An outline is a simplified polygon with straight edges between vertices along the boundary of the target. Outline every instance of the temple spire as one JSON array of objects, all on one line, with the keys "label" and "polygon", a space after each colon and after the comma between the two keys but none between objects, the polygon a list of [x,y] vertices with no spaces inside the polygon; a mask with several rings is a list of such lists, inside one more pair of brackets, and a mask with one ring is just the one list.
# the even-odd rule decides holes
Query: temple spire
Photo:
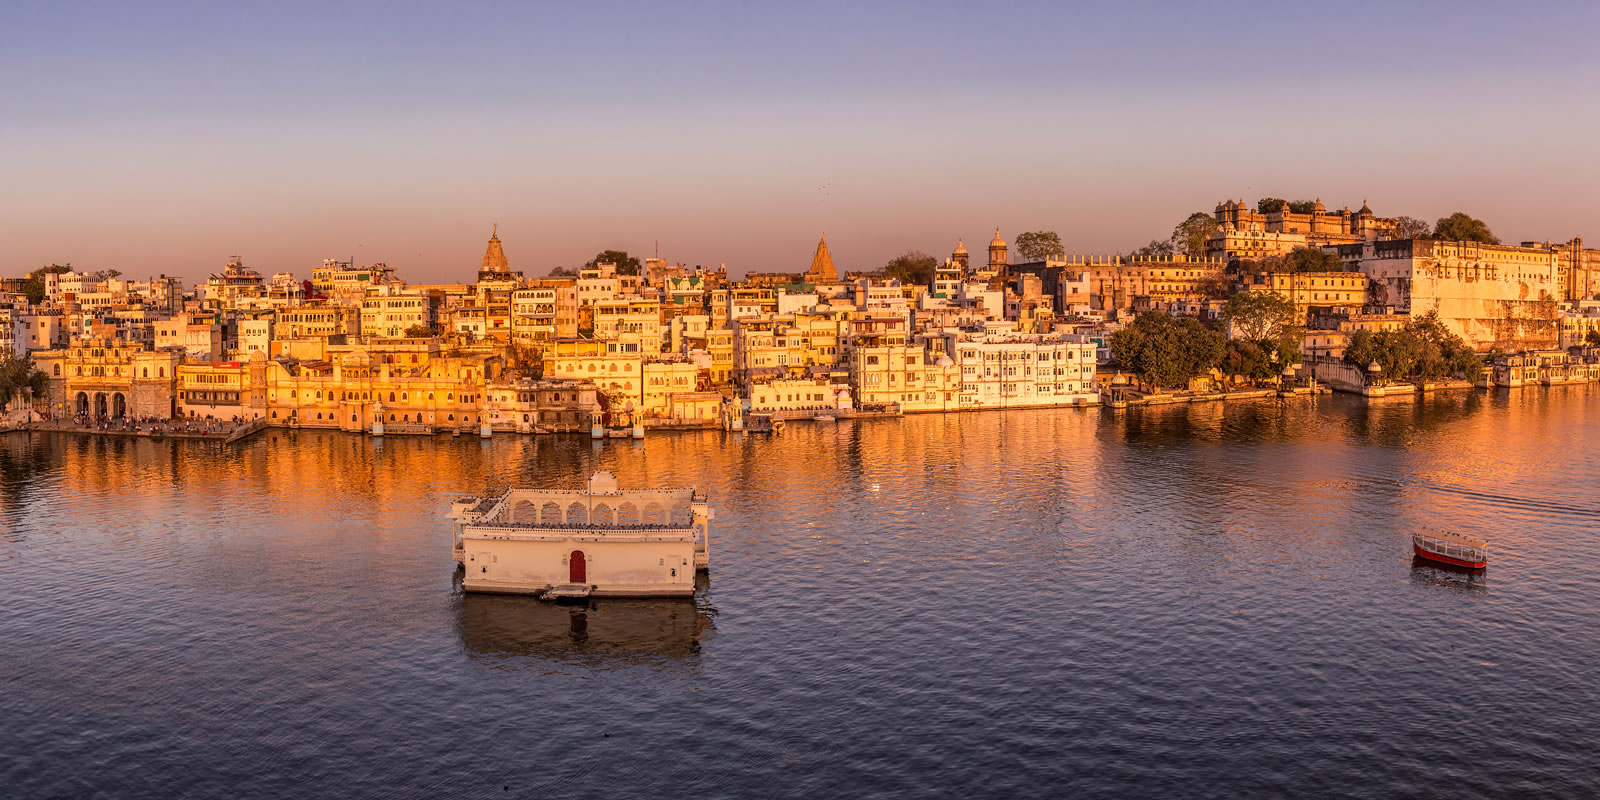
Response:
[{"label": "temple spire", "polygon": [[807,281],[813,283],[830,283],[837,280],[837,272],[826,243],[826,235],[824,231],[818,244],[811,264],[805,275]]},{"label": "temple spire", "polygon": [[485,254],[481,262],[480,273],[480,280],[509,275],[509,263],[497,234],[498,230],[498,223],[494,223],[491,238],[488,242]]}]

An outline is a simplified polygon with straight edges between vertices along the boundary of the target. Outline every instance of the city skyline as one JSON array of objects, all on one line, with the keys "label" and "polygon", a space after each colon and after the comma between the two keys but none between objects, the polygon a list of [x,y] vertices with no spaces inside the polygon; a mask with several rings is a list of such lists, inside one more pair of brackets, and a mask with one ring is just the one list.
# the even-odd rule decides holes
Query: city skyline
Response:
[{"label": "city skyline", "polygon": [[387,263],[415,282],[462,280],[472,272],[491,223],[499,222],[513,268],[533,277],[612,248],[710,268],[726,263],[731,273],[802,270],[823,230],[841,270],[873,269],[907,248],[943,257],[955,243],[1042,229],[1058,231],[1070,252],[1123,252],[1165,235],[1183,217],[1225,198],[1300,197],[1430,220],[1461,210],[1487,221],[1505,240],[1562,240],[1592,232],[1600,195],[1588,180],[1600,163],[1583,134],[1598,112],[1571,103],[1600,72],[1600,58],[1582,45],[1598,12],[1580,3],[1541,3],[1543,14],[1479,4],[1343,5],[1333,21],[1321,9],[1275,8],[1269,18],[1148,2],[1118,9],[1018,5],[997,11],[956,5],[778,10],[733,6],[520,9],[488,8],[137,9],[43,6],[10,12],[0,64],[20,78],[4,89],[0,139],[12,155],[0,173],[0,258],[8,275],[53,263],[201,280],[235,254],[262,271],[306,274],[325,257]]}]

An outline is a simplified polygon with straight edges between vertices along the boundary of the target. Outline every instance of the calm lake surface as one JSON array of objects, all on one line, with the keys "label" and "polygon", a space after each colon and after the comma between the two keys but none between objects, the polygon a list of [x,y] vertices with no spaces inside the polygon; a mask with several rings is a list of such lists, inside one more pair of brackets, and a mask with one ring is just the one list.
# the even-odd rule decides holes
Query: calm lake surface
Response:
[{"label": "calm lake surface", "polygon": [[[393,438],[273,430],[241,446],[11,433],[0,444],[0,793],[8,797],[535,797],[1596,796],[1600,773],[1600,386],[1365,402],[1343,397],[1134,409],[996,412],[791,426],[781,438],[691,433],[596,444],[579,437]],[[713,502],[711,571],[695,601],[594,601],[586,610],[513,597],[462,595],[449,550],[448,502],[491,485],[571,486],[603,467],[629,486],[700,486]],[[1491,565],[1478,575],[1413,564],[1408,536],[1423,524],[1489,537]]]}]

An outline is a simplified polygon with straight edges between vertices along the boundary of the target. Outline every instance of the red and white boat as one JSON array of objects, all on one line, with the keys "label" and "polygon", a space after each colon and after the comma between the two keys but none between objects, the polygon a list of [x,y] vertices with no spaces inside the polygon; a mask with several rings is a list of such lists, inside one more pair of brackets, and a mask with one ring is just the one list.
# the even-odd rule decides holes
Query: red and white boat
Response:
[{"label": "red and white boat", "polygon": [[1477,569],[1485,567],[1487,562],[1488,545],[1486,541],[1451,532],[1431,530],[1424,530],[1413,534],[1413,545],[1416,556],[1425,559],[1462,567]]}]

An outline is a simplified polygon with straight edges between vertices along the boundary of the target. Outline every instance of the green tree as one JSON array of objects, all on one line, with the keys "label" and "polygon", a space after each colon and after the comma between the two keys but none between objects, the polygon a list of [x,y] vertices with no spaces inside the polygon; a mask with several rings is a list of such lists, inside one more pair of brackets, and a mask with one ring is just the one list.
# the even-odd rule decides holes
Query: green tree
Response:
[{"label": "green tree", "polygon": [[1015,246],[1021,262],[1029,262],[1042,261],[1053,258],[1058,260],[1065,257],[1065,249],[1058,234],[1053,231],[1020,232],[1015,241]]},{"label": "green tree", "polygon": [[546,277],[553,278],[575,278],[578,274],[577,270],[569,267],[556,266],[549,271]]},{"label": "green tree", "polygon": [[427,338],[432,337],[434,333],[431,327],[425,324],[417,323],[407,328],[404,332],[405,338]]},{"label": "green tree", "polygon": [[583,266],[592,269],[603,263],[615,263],[618,275],[639,275],[641,265],[639,259],[631,256],[626,251],[612,250],[607,249],[601,252]]},{"label": "green tree", "polygon": [[30,361],[25,358],[7,357],[0,360],[0,406],[8,405],[20,392],[24,401],[43,395],[48,385],[48,376],[41,371],[35,369]]},{"label": "green tree", "polygon": [[1407,216],[1396,217],[1396,225],[1391,235],[1392,239],[1414,239],[1427,238],[1432,230],[1431,226],[1423,220]]},{"label": "green tree", "polygon": [[1195,212],[1175,227],[1170,240],[1175,251],[1193,258],[1204,257],[1206,242],[1219,228],[1213,215],[1203,212]]},{"label": "green tree", "polygon": [[1171,241],[1151,240],[1147,245],[1132,251],[1127,256],[1127,260],[1138,260],[1162,258],[1170,257],[1174,252],[1174,247]]},{"label": "green tree", "polygon": [[1585,344],[1589,347],[1600,347],[1600,329],[1591,328],[1586,333],[1584,338]]},{"label": "green tree", "polygon": [[1336,272],[1343,271],[1343,263],[1338,256],[1318,248],[1298,247],[1282,258],[1282,271],[1291,272]]},{"label": "green tree", "polygon": [[1246,377],[1256,381],[1274,381],[1280,378],[1285,366],[1300,362],[1299,342],[1294,337],[1284,337],[1277,340],[1263,342],[1240,339],[1228,340],[1220,366],[1226,374]]},{"label": "green tree", "polygon": [[1375,362],[1380,368],[1382,376],[1389,379],[1430,381],[1454,374],[1471,381],[1477,381],[1483,371],[1483,361],[1462,338],[1449,331],[1433,311],[1425,316],[1415,319],[1399,330],[1372,332],[1363,329],[1352,334],[1345,347],[1344,362],[1366,369]]},{"label": "green tree", "polygon": [[1275,342],[1298,327],[1298,309],[1294,302],[1280,294],[1268,291],[1249,291],[1235,294],[1224,303],[1221,317],[1229,324],[1233,337],[1257,343],[1270,341]]},{"label": "green tree", "polygon": [[38,269],[28,274],[25,281],[23,292],[31,304],[37,304],[43,301],[46,293],[44,276],[50,274],[61,274],[71,272],[73,267],[69,264],[53,264]]},{"label": "green tree", "polygon": [[904,285],[926,285],[931,282],[937,263],[935,258],[919,250],[909,249],[885,264],[882,271],[887,277],[897,279]]},{"label": "green tree", "polygon": [[1138,374],[1143,382],[1153,387],[1182,387],[1219,364],[1226,346],[1222,335],[1192,318],[1175,318],[1160,312],[1144,312],[1128,325],[1112,334],[1110,344],[1113,355],[1122,366]]},{"label": "green tree", "polygon": [[1439,240],[1477,242],[1489,244],[1499,244],[1501,240],[1493,235],[1486,223],[1463,212],[1456,212],[1446,217],[1439,219],[1434,228],[1432,238]]},{"label": "green tree", "polygon": [[1312,214],[1315,210],[1316,201],[1286,201],[1280,198],[1266,197],[1258,200],[1257,207],[1257,213],[1270,213],[1280,211],[1284,205],[1288,205],[1291,213],[1298,214]]}]

